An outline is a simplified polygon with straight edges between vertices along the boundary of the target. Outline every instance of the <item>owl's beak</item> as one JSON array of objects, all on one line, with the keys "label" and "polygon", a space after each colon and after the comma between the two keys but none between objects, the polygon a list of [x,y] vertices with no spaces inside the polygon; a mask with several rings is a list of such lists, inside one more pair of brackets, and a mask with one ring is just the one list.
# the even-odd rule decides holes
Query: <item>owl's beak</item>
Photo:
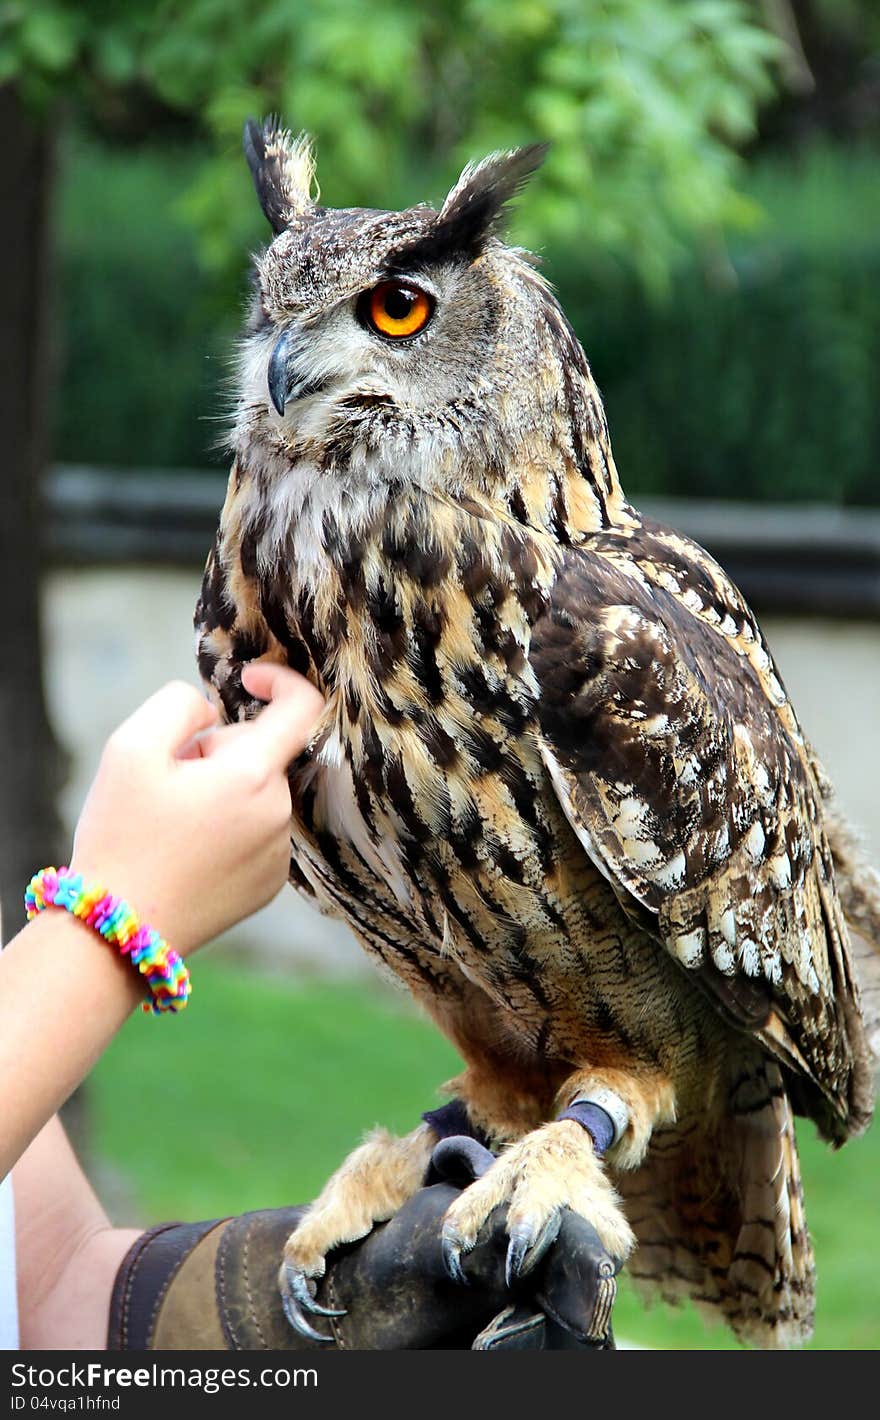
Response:
[{"label": "owl's beak", "polygon": [[289,328],[282,333],[275,345],[268,366],[268,389],[272,403],[279,415],[283,416],[291,392],[291,357],[295,342],[294,332]]},{"label": "owl's beak", "polygon": [[305,353],[302,333],[290,326],[279,338],[272,352],[268,367],[268,390],[273,405],[279,415],[283,416],[287,406],[293,399],[301,399],[326,389],[327,378],[310,379],[308,374],[297,368],[297,358]]}]

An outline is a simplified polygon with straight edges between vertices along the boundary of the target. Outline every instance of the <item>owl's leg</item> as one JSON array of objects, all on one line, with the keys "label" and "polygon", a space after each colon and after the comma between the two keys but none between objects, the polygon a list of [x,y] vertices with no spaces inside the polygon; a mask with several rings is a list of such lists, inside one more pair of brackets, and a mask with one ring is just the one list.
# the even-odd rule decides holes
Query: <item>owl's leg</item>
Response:
[{"label": "owl's leg", "polygon": [[[674,1119],[675,1106],[673,1085],[663,1076],[617,1069],[589,1069],[569,1075],[556,1099],[561,1114],[579,1101],[592,1102],[587,1110],[540,1126],[508,1146],[484,1175],[466,1189],[447,1211],[443,1231],[444,1253],[449,1274],[461,1281],[460,1256],[475,1246],[480,1231],[495,1208],[506,1204],[508,1238],[507,1274],[510,1282],[531,1270],[556,1238],[566,1207],[590,1222],[606,1251],[619,1264],[627,1259],[635,1241],[615,1190],[607,1176],[594,1134],[605,1145],[612,1139],[605,1155],[615,1168],[635,1168],[643,1159],[654,1126]],[[492,1134],[494,1122],[480,1110],[480,1101],[472,1096],[467,1103],[473,1117]],[[593,1123],[591,1133],[578,1119],[601,1120],[595,1109],[601,1109],[610,1123],[606,1134]]]},{"label": "owl's leg", "polygon": [[326,1255],[335,1247],[366,1237],[376,1223],[388,1220],[422,1185],[438,1135],[425,1123],[407,1135],[398,1139],[381,1129],[370,1134],[363,1144],[350,1155],[328,1181],[286,1243],[278,1281],[285,1313],[293,1328],[313,1339],[332,1341],[333,1337],[314,1331],[304,1314],[339,1315],[315,1303],[309,1284],[324,1275]]}]

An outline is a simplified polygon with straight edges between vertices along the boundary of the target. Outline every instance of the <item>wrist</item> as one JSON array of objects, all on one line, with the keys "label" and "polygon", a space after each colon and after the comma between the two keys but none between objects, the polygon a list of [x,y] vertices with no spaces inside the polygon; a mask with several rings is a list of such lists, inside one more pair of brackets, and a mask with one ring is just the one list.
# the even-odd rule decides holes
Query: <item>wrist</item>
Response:
[{"label": "wrist", "polygon": [[202,944],[204,938],[195,935],[191,926],[193,914],[188,908],[186,894],[157,886],[167,878],[159,869],[149,874],[137,864],[133,870],[130,862],[116,863],[111,855],[102,855],[99,860],[90,855],[78,854],[75,849],[70,861],[71,870],[81,875],[85,883],[102,883],[109,892],[128,902],[141,922],[148,923],[185,959]]},{"label": "wrist", "polygon": [[86,980],[97,969],[117,986],[126,988],[126,994],[130,995],[133,1007],[143,995],[143,987],[137,974],[123,958],[111,950],[89,926],[67,911],[52,908],[44,911],[27,923],[21,934],[22,940],[30,942],[30,951],[38,947],[41,953],[52,958],[58,976],[70,975],[72,991],[76,989],[77,972],[80,980]]}]

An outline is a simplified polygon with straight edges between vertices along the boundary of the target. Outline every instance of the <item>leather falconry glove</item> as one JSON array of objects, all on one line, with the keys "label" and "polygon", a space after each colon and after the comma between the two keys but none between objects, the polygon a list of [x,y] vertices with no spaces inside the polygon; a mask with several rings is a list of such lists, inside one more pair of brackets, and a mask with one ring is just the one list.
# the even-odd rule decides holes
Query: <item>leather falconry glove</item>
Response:
[{"label": "leather falconry glove", "polygon": [[[471,1136],[452,1136],[437,1144],[427,1182],[387,1223],[376,1226],[365,1239],[332,1252],[317,1291],[317,1302],[339,1314],[325,1318],[328,1341],[343,1349],[613,1349],[610,1318],[616,1286],[614,1264],[588,1223],[568,1210],[563,1218],[557,1242],[512,1294],[505,1284],[505,1209],[496,1209],[474,1249],[461,1259],[468,1286],[453,1283],[444,1266],[441,1243],[442,1218],[460,1191],[491,1164],[494,1156]],[[193,1224],[169,1223],[156,1226],[137,1239],[119,1269],[112,1298],[108,1350],[315,1350],[328,1344],[296,1334],[284,1316],[277,1281],[283,1245],[305,1209],[283,1208]]]}]

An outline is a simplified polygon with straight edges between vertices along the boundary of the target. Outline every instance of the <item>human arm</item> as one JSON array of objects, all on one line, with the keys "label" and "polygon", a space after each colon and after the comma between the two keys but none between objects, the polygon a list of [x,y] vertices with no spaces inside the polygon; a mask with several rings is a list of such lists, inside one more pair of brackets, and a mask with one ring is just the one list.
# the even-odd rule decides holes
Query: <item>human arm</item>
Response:
[{"label": "human arm", "polygon": [[[289,858],[289,794],[285,768],[303,747],[323,702],[317,691],[292,671],[263,663],[245,671],[251,694],[273,701],[255,721],[214,730],[217,714],[195,689],[179,683],[166,686],[143,705],[110,737],[77,828],[70,867],[124,898],[184,956],[269,901],[286,881]],[[4,1080],[0,1149],[1,1178],[87,1073],[144,993],[138,974],[87,926],[60,909],[47,909],[11,941],[0,957],[0,1079]]]},{"label": "human arm", "polygon": [[78,1162],[57,1116],[49,1121],[25,1151],[12,1172],[15,1206],[20,1342],[22,1349],[104,1349],[111,1292],[119,1266],[140,1231],[113,1227]]}]

